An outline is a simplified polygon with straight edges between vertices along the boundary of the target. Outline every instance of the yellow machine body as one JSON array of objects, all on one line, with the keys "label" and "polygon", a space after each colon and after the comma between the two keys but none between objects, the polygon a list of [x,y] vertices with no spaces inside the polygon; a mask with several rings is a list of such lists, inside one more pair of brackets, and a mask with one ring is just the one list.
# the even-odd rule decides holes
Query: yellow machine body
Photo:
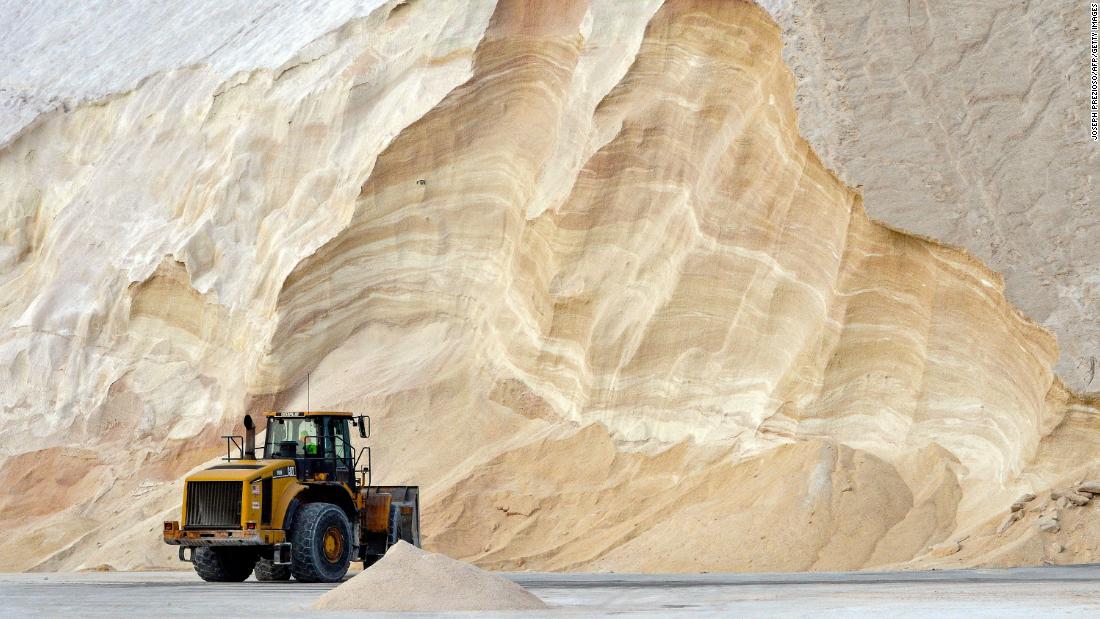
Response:
[{"label": "yellow machine body", "polygon": [[[226,437],[230,449],[225,462],[190,475],[185,479],[180,521],[164,522],[163,541],[180,547],[180,558],[186,562],[185,549],[228,548],[220,553],[237,553],[216,557],[221,562],[210,569],[213,559],[204,554],[204,566],[214,576],[203,578],[221,580],[230,572],[239,576],[238,563],[264,559],[275,565],[292,565],[292,547],[297,515],[323,504],[344,514],[348,530],[337,535],[337,547],[350,547],[350,559],[369,563],[400,539],[420,545],[418,488],[414,486],[370,486],[369,447],[362,448],[356,456],[350,444],[349,425],[359,427],[362,437],[369,437],[369,418],[342,412],[286,413],[267,413],[269,442],[263,448],[273,456],[256,458],[255,431],[250,418],[245,419],[246,435]],[[307,425],[319,434],[295,440],[294,432]],[[356,468],[365,453],[368,466]],[[242,457],[232,458],[232,447],[238,448]]]}]

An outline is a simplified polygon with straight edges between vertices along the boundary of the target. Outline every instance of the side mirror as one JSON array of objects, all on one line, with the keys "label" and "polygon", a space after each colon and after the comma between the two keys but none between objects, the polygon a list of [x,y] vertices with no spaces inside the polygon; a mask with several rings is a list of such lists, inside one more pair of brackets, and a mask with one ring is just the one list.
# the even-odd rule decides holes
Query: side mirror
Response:
[{"label": "side mirror", "polygon": [[370,416],[359,415],[357,419],[357,424],[359,431],[360,436],[365,439],[370,437]]}]

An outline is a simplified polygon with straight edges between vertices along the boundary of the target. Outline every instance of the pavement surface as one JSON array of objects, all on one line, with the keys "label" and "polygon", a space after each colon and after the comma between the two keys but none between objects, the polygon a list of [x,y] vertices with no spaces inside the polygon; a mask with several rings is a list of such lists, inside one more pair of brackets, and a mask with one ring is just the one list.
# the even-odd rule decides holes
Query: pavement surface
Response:
[{"label": "pavement surface", "polygon": [[[1100,616],[1100,565],[977,570],[774,574],[678,574],[670,575],[506,573],[552,606],[551,610],[525,613],[521,616],[710,617],[890,617],[1021,617]],[[366,616],[309,610],[314,599],[335,585],[249,582],[230,584],[205,583],[191,572],[64,573],[0,574],[0,617],[68,616],[99,617],[224,616],[301,617],[304,612],[327,617]],[[510,617],[517,613],[454,612],[373,614],[378,617],[452,616],[457,617]]]}]

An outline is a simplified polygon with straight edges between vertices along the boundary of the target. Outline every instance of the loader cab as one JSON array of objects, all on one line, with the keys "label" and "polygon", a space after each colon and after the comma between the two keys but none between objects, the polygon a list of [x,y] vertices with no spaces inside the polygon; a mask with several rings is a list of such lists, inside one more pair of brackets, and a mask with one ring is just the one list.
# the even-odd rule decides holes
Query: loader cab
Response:
[{"label": "loader cab", "polygon": [[366,436],[365,427],[370,424],[363,416],[355,417],[349,413],[279,412],[268,415],[264,449],[265,459],[294,459],[297,478],[303,482],[331,482],[347,484],[353,488],[357,487],[356,472],[357,456],[352,444],[351,429],[353,424],[361,429],[360,436]]}]

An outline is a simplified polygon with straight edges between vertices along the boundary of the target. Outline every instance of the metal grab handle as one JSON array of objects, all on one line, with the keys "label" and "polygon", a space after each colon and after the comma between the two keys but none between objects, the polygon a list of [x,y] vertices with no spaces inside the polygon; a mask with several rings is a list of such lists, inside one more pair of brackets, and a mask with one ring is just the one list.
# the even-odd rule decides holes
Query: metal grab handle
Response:
[{"label": "metal grab handle", "polygon": [[362,448],[361,448],[355,459],[353,469],[358,469],[359,462],[365,452],[367,456],[367,465],[360,470],[360,473],[366,482],[365,484],[360,484],[368,487],[371,486],[372,477],[371,464],[371,448],[367,446]]}]

